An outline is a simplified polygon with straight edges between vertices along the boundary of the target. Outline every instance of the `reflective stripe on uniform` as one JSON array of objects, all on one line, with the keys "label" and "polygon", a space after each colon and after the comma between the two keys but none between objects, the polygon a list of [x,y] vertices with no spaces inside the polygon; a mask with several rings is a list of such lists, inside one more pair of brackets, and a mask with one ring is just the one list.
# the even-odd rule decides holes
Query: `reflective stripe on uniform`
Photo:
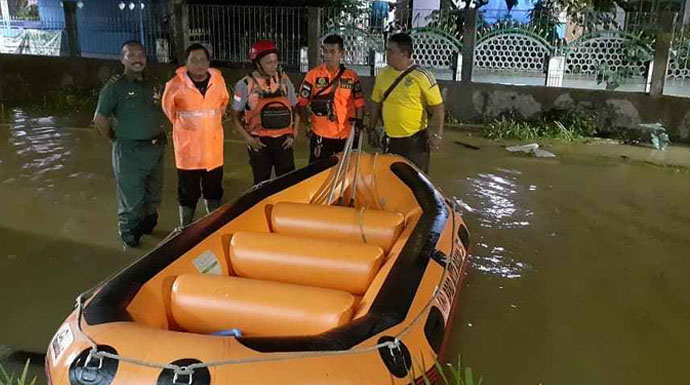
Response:
[{"label": "reflective stripe on uniform", "polygon": [[218,109],[201,109],[203,110],[199,110],[181,111],[177,112],[178,116],[183,117],[206,117],[215,116],[220,114],[220,110]]}]

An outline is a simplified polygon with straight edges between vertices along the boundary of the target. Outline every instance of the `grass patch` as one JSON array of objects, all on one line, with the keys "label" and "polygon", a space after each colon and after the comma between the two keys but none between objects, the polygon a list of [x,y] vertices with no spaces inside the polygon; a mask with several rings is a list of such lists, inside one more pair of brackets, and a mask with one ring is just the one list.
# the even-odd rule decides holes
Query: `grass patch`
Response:
[{"label": "grass patch", "polygon": [[[417,375],[414,369],[414,365],[409,373],[411,384],[420,384],[420,381],[415,382],[417,378],[421,378],[424,385],[482,385],[483,381],[483,377],[480,376],[476,381],[475,376],[472,370],[469,366],[463,367],[461,363],[461,357],[458,355],[457,363],[454,365],[450,363],[443,365],[437,361],[434,363],[436,371],[434,378],[430,378],[423,370],[420,370],[421,376]],[[420,367],[424,368],[425,364]]]},{"label": "grass patch", "polygon": [[8,373],[4,367],[0,363],[0,385],[35,385],[37,378],[35,375],[29,380],[29,373],[30,360],[27,360],[21,373],[17,378],[14,373]]},{"label": "grass patch", "polygon": [[568,112],[552,111],[544,114],[539,118],[535,120],[519,120],[512,116],[505,116],[484,125],[483,133],[487,138],[495,140],[507,139],[528,140],[543,138],[555,139],[569,142],[596,135],[601,130],[596,122],[594,117],[586,115]]}]

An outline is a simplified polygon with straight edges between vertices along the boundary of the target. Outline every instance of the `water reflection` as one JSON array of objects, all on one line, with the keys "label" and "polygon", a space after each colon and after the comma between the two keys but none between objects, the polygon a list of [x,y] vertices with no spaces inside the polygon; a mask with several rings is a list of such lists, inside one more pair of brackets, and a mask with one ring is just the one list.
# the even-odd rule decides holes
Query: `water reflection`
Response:
[{"label": "water reflection", "polygon": [[[521,199],[524,192],[535,191],[537,186],[532,185],[524,186],[517,183],[522,172],[515,170],[496,168],[492,173],[479,173],[474,177],[468,177],[465,181],[468,193],[467,200],[471,200],[473,206],[467,201],[456,199],[459,205],[468,216],[472,217],[472,223],[487,229],[503,230],[525,228],[529,226],[533,212],[526,207],[526,202]],[[472,267],[479,271],[504,278],[513,279],[520,278],[529,265],[522,260],[523,256],[514,256],[513,252],[500,244],[488,244],[481,240],[473,245],[472,256]],[[495,238],[490,242],[500,242],[500,239]]]},{"label": "water reflection", "polygon": [[527,266],[524,262],[519,262],[509,257],[500,254],[480,255],[473,254],[471,261],[473,268],[479,271],[504,278],[513,279],[521,278],[523,272]]},{"label": "water reflection", "polygon": [[483,227],[506,229],[516,228],[529,226],[530,222],[526,219],[532,215],[531,211],[525,209],[515,204],[518,197],[518,187],[515,181],[519,173],[515,172],[503,175],[479,173],[476,178],[469,178],[471,188],[480,205],[479,210],[480,215],[479,220],[479,225]]},{"label": "water reflection", "polygon": [[69,148],[73,147],[72,133],[68,130],[58,129],[56,125],[57,121],[54,117],[43,117],[32,119],[21,109],[13,109],[10,121],[8,142],[15,149],[13,159],[16,163],[15,175],[3,175],[4,179],[1,183],[8,184],[13,183],[18,180],[28,180],[41,183],[40,191],[51,186],[56,172],[63,169],[69,161],[72,154]]}]

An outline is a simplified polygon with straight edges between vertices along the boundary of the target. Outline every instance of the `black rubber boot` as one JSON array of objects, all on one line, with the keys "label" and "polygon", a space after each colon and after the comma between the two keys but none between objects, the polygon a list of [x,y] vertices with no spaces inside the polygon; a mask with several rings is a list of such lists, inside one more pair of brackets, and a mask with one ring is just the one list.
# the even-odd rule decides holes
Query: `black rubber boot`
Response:
[{"label": "black rubber boot", "polygon": [[210,213],[214,211],[221,206],[221,200],[205,200],[206,209],[207,213]]},{"label": "black rubber boot", "polygon": [[179,208],[180,226],[183,228],[192,223],[194,219],[195,209],[190,207],[184,206],[179,206]]},{"label": "black rubber boot", "polygon": [[149,215],[144,218],[140,227],[140,232],[143,234],[150,234],[153,230],[157,224],[158,216],[157,212]]}]

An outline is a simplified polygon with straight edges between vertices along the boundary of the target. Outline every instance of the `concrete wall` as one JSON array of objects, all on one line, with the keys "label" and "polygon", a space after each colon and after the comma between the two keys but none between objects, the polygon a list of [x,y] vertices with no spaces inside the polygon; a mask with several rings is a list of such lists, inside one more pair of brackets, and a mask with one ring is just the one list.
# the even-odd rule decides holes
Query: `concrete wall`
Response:
[{"label": "concrete wall", "polygon": [[675,142],[690,143],[690,98],[663,96],[655,97],[642,93],[526,86],[512,86],[483,83],[474,83],[465,89],[456,83],[440,81],[447,104],[447,109],[456,116],[468,121],[480,121],[511,113],[527,118],[536,118],[543,112],[555,109],[594,114],[602,125],[615,128],[635,128],[638,124],[659,122],[663,124]]},{"label": "concrete wall", "polygon": [[[483,83],[474,83],[462,86],[459,82],[439,81],[445,97],[447,111],[462,121],[479,122],[509,113],[526,118],[536,118],[543,112],[553,109],[560,109],[583,112],[592,112],[607,126],[619,128],[632,128],[641,123],[660,122],[667,128],[674,142],[690,143],[690,99],[666,96],[652,97],[646,94],[610,91],[522,86],[511,86]],[[40,99],[62,87],[98,87],[113,75],[122,71],[121,63],[115,61],[78,58],[20,56],[16,55],[0,55],[0,101],[18,103]],[[156,63],[149,66],[149,74],[164,81],[172,76],[175,66]],[[231,86],[246,73],[249,69],[223,69],[227,84]],[[366,94],[370,92],[374,80],[370,78],[361,78]],[[292,78],[297,85],[303,76],[296,74]]]}]

